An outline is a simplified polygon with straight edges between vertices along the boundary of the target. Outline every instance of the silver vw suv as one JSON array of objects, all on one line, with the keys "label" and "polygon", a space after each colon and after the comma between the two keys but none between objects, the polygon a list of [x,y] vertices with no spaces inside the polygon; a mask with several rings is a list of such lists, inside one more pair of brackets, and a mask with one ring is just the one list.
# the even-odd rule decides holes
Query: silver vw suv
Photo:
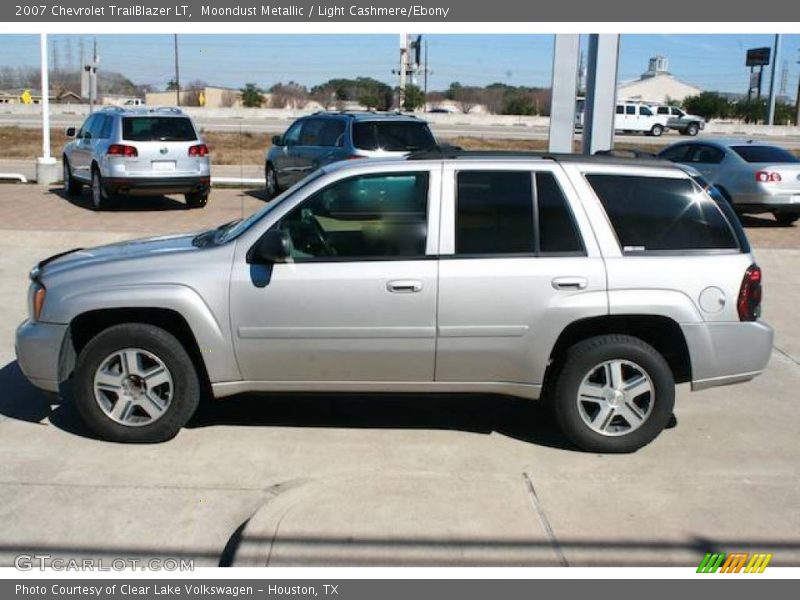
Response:
[{"label": "silver vw suv", "polygon": [[68,127],[65,135],[75,139],[66,144],[62,152],[64,189],[67,196],[78,196],[85,184],[90,186],[93,207],[99,211],[111,196],[156,195],[175,193],[184,194],[188,208],[206,206],[210,188],[210,170],[209,149],[197,132],[190,118],[179,109],[174,107],[138,108],[107,107],[90,115],[79,129]]},{"label": "silver vw suv", "polygon": [[151,442],[172,438],[193,415],[203,393],[220,399],[243,392],[333,391],[337,392],[490,393],[545,400],[564,432],[579,449],[602,452],[631,452],[652,441],[672,418],[677,383],[688,383],[695,390],[750,380],[763,371],[771,354],[773,330],[760,320],[761,276],[744,233],[727,203],[714,197],[698,174],[667,162],[600,157],[467,153],[454,150],[421,152],[405,159],[339,162],[316,171],[250,217],[198,234],[160,237],[71,251],[42,260],[30,273],[30,316],[17,330],[16,347],[21,369],[35,386],[54,393],[69,378],[79,413],[100,437],[114,441]]}]

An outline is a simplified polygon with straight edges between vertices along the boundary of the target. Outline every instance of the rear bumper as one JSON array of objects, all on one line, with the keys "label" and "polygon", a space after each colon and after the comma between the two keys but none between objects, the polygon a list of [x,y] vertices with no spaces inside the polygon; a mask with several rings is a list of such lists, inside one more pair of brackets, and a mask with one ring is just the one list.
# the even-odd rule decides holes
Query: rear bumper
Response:
[{"label": "rear bumper", "polygon": [[59,364],[62,346],[67,338],[68,325],[37,322],[26,320],[17,328],[15,346],[18,363],[21,370],[27,379],[37,388],[50,392],[59,392]]},{"label": "rear bumper", "polygon": [[753,322],[713,323],[687,323],[681,325],[690,354],[692,370],[692,390],[698,390],[750,380],[761,373],[767,366],[773,348],[773,329],[768,325],[760,321]]},{"label": "rear bumper", "polygon": [[181,177],[116,177],[104,178],[103,182],[108,192],[116,194],[141,195],[160,195],[174,193],[204,193],[210,189],[210,176],[183,176]]},{"label": "rear bumper", "polygon": [[773,194],[767,193],[760,194],[756,193],[749,193],[747,194],[738,194],[734,196],[734,205],[736,209],[742,212],[751,212],[753,213],[766,212],[800,213],[800,193]]}]

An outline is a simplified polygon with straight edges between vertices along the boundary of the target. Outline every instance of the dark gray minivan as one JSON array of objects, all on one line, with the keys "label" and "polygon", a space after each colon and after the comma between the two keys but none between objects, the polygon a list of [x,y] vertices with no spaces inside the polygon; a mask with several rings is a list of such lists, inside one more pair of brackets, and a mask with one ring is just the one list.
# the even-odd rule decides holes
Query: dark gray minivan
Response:
[{"label": "dark gray minivan", "polygon": [[319,112],[296,120],[283,135],[274,136],[272,140],[273,146],[266,152],[265,173],[267,195],[271,198],[320,167],[333,162],[350,159],[400,157],[412,152],[435,147],[436,142],[426,122],[412,115],[363,111],[359,112]]}]

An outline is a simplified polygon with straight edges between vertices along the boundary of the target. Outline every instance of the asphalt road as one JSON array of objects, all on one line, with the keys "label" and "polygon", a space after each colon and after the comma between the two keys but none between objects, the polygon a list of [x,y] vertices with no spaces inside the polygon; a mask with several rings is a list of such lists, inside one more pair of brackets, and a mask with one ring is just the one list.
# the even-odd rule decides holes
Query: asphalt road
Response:
[{"label": "asphalt road", "polygon": [[14,359],[13,330],[26,314],[26,273],[34,262],[57,251],[167,231],[199,229],[262,207],[258,191],[214,190],[208,208],[187,212],[176,199],[158,199],[134,205],[122,203],[103,213],[88,211],[88,197],[70,203],[56,192],[32,186],[0,185],[0,440],[0,565],[10,565],[17,554],[38,552],[61,557],[193,558],[195,565],[675,565],[696,566],[706,551],[772,552],[772,565],[800,565],[800,421],[796,416],[796,391],[800,385],[800,323],[795,316],[800,297],[799,227],[777,228],[767,220],[746,224],[765,274],[765,318],[776,327],[775,349],[766,374],[746,384],[692,393],[682,385],[677,394],[676,425],[634,455],[606,456],[577,452],[559,435],[548,413],[536,403],[492,396],[260,395],[237,397],[206,407],[176,439],[164,444],[131,446],[97,441],[81,423],[68,399],[53,401],[33,389],[21,375]]},{"label": "asphalt road", "polygon": [[[431,123],[431,129],[436,137],[446,139],[463,136],[498,139],[510,139],[523,140],[528,139],[543,140],[548,138],[548,126],[486,125],[469,122],[465,116],[453,114],[451,123]],[[200,117],[195,119],[200,128],[211,131],[283,133],[291,123],[293,119],[273,118]],[[684,138],[675,132],[669,132],[658,138],[648,137],[640,135],[617,135],[615,139],[620,143],[666,145]],[[0,114],[0,126],[13,126],[33,128],[41,128],[41,118],[36,116]],[[79,126],[83,118],[68,115],[58,114],[51,117],[52,127]],[[800,136],[762,136],[758,139],[771,139],[788,148],[800,148]]]}]

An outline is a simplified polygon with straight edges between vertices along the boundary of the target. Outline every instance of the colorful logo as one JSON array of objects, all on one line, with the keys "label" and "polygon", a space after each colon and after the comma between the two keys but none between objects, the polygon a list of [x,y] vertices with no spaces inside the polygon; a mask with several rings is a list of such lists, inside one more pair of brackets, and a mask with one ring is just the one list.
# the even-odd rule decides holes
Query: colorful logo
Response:
[{"label": "colorful logo", "polygon": [[770,561],[773,555],[770,553],[757,553],[753,554],[745,553],[733,553],[729,554],[721,553],[706,553],[697,569],[696,573],[737,573],[741,572],[748,573],[763,573]]}]

